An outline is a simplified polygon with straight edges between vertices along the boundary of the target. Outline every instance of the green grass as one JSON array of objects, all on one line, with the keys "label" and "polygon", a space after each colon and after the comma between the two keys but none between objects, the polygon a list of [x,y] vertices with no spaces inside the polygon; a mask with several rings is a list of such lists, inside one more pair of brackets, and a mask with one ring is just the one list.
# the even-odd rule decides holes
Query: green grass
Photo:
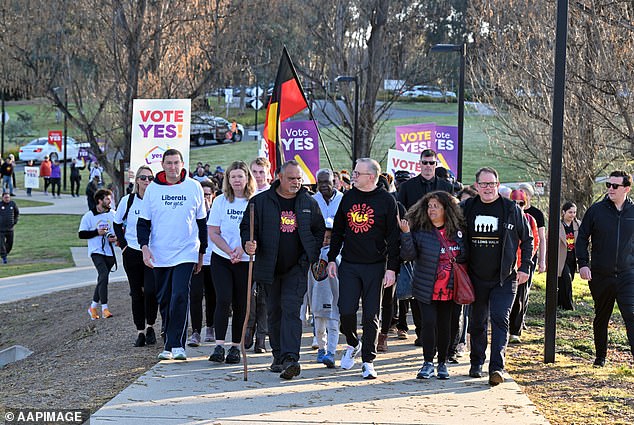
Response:
[{"label": "green grass", "polygon": [[48,206],[53,204],[49,202],[33,201],[33,200],[14,197],[12,200],[16,202],[18,208],[33,207],[35,207]]},{"label": "green grass", "polygon": [[77,246],[87,246],[86,241],[78,238],[78,228],[81,217],[77,215],[21,215],[19,222],[15,227],[13,250],[9,256],[9,263],[0,268],[0,277],[6,277],[47,270],[72,267],[73,265],[70,247]]}]

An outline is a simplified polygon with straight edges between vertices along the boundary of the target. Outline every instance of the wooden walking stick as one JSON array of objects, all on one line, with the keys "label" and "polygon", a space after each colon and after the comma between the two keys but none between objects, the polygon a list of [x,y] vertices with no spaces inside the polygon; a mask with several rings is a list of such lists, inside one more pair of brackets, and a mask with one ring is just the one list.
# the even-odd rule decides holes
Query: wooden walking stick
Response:
[{"label": "wooden walking stick", "polygon": [[[249,258],[247,292],[247,297],[246,312],[242,329],[241,340],[240,345],[243,361],[244,377],[244,381],[248,381],[248,373],[247,358],[245,346],[245,336],[250,314],[250,308],[252,295],[252,283],[253,261],[253,255],[249,254]],[[249,202],[250,234],[250,241],[253,242],[254,238],[254,205]]]}]

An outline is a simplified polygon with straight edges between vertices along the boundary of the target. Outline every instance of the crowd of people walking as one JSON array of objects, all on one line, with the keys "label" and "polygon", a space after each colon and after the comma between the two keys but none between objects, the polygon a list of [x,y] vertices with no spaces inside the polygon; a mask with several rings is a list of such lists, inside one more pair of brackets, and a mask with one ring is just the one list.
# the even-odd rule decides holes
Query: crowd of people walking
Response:
[{"label": "crowd of people walking", "polygon": [[[469,377],[487,377],[491,386],[504,383],[507,344],[521,344],[533,274],[546,269],[545,216],[531,202],[535,194],[529,183],[505,192],[494,167],[479,168],[473,186],[463,187],[441,171],[436,152],[428,149],[420,154],[420,175],[399,171],[393,176],[383,173],[378,162],[369,158],[358,159],[352,172],[323,169],[316,172],[316,186],[304,185],[301,165],[292,160],[283,163],[271,177],[269,160],[260,157],[248,164],[240,160],[214,170],[200,162],[191,174],[185,169],[181,152],[171,149],[163,153],[163,170],[155,176],[147,166],[137,169],[132,193],[122,199],[114,213],[110,191],[98,188],[101,177],[96,171],[94,205],[82,220],[79,236],[88,239],[89,251],[100,276],[88,312],[93,319],[112,315],[107,303],[107,275],[114,265],[113,243],[123,250],[123,265],[128,276],[134,322],[137,332],[135,346],[158,344],[154,328],[160,310],[162,343],[161,360],[187,360],[186,347],[212,343],[209,359],[212,363],[240,363],[240,343],[258,353],[265,353],[267,336],[272,356],[270,370],[289,380],[301,374],[300,355],[303,317],[309,316],[313,327],[316,361],[330,368],[352,369],[361,358],[361,377],[372,380],[378,376],[374,363],[388,348],[388,334],[408,340],[408,309],[416,332],[414,344],[422,347],[422,364],[414,376],[419,379],[449,379],[451,367],[470,341]],[[577,206],[569,201],[561,207],[558,276],[558,306],[563,310],[575,309],[572,281],[579,265],[580,278],[588,280],[595,305],[594,333],[597,367],[604,366],[607,352],[607,326],[615,301],[619,305],[634,356],[634,208],[630,199],[631,175],[617,170],[609,175],[606,197],[589,208],[581,222],[576,218]],[[475,298],[469,305],[457,304],[456,266],[466,267]],[[248,279],[249,260],[253,260],[253,282]],[[397,281],[410,291],[394,291]],[[489,346],[488,372],[483,371]],[[361,307],[361,329],[356,321]]]}]

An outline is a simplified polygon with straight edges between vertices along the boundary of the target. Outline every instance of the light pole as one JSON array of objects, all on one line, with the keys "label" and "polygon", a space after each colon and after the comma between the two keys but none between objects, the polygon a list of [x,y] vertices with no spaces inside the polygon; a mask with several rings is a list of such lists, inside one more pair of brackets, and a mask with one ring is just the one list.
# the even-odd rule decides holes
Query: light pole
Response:
[{"label": "light pole", "polygon": [[354,110],[353,132],[352,139],[352,168],[354,169],[356,162],[359,143],[358,139],[359,135],[358,127],[359,107],[359,87],[358,80],[357,76],[338,76],[335,78],[335,82],[354,82],[355,99]]},{"label": "light pole", "polygon": [[64,108],[63,135],[63,190],[66,191],[67,187],[67,125],[67,113],[68,109],[67,92],[65,88],[55,87],[53,90],[55,91],[58,98],[59,98],[58,91],[63,91],[64,99]]},{"label": "light pole", "polygon": [[5,100],[4,91],[3,89],[0,93],[1,97],[1,108],[0,115],[1,120],[0,139],[1,137],[0,144],[0,156],[4,158],[4,147],[5,125]]},{"label": "light pole", "polygon": [[463,146],[464,114],[464,87],[465,73],[466,51],[466,43],[460,44],[438,44],[431,47],[430,52],[460,52],[459,90],[458,97],[458,161],[456,173],[458,181],[462,181]]}]

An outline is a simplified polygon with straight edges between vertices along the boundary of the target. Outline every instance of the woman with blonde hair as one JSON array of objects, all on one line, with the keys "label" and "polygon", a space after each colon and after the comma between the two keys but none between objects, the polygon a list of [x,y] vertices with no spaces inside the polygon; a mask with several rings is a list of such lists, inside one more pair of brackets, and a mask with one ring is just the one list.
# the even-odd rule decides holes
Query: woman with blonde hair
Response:
[{"label": "woman with blonde hair", "polygon": [[[214,244],[212,251],[211,266],[213,273],[213,283],[216,294],[216,307],[214,319],[216,346],[209,358],[212,362],[236,364],[240,362],[240,346],[242,329],[246,313],[248,269],[249,256],[243,251],[239,227],[249,200],[256,192],[256,183],[246,163],[242,161],[235,161],[227,168],[223,182],[223,194],[214,199],[207,224],[210,239]],[[225,358],[224,346],[231,307],[233,307],[231,345]]]},{"label": "woman with blonde hair", "polygon": [[123,197],[120,201],[116,211],[113,226],[119,245],[122,250],[123,264],[129,281],[133,320],[137,329],[137,338],[133,346],[138,347],[156,344],[156,336],[153,326],[157,317],[158,307],[156,296],[156,286],[153,271],[144,264],[142,252],[137,237],[137,223],[146,189],[155,178],[150,167],[144,165],[138,168],[134,180],[134,189],[132,193]]}]

